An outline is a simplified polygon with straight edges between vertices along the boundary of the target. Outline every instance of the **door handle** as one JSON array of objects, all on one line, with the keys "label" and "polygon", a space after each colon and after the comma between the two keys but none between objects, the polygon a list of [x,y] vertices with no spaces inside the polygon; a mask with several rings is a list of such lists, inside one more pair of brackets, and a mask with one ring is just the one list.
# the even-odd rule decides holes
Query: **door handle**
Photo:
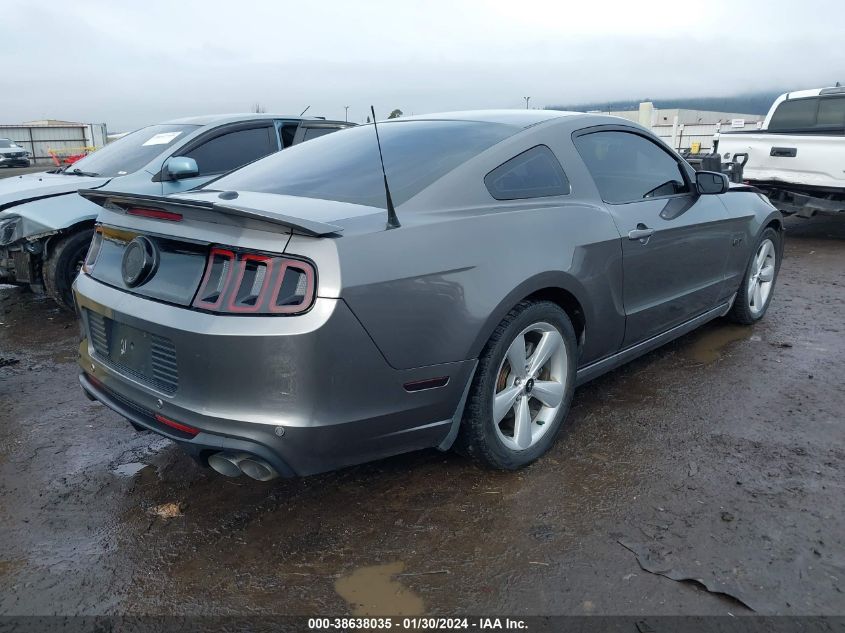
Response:
[{"label": "door handle", "polygon": [[791,147],[772,147],[770,151],[770,157],[797,157],[797,148]]},{"label": "door handle", "polygon": [[645,243],[654,233],[654,229],[648,228],[645,224],[639,223],[636,229],[629,231],[628,236],[629,240],[639,240]]}]

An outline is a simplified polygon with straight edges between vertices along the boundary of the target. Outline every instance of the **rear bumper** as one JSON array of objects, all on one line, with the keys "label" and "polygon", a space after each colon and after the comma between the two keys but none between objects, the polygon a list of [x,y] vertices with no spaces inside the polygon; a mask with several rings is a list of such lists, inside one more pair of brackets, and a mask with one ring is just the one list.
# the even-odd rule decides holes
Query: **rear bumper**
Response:
[{"label": "rear bumper", "polygon": [[786,214],[794,214],[808,218],[818,213],[827,214],[845,213],[845,189],[828,187],[818,187],[769,181],[748,181],[753,185],[760,189],[779,210]]},{"label": "rear bumper", "polygon": [[206,430],[193,437],[173,429],[157,421],[154,412],[146,410],[98,384],[83,371],[78,378],[83,389],[89,397],[100,402],[138,426],[169,438],[178,444],[184,450],[204,463],[207,455],[218,451],[245,452],[260,457],[272,465],[282,477],[291,477],[297,474],[289,465],[282,460],[274,441],[273,432],[257,425],[239,424],[229,421],[225,426],[225,434]]},{"label": "rear bumper", "polygon": [[[80,346],[80,364],[85,374],[79,379],[86,392],[139,425],[173,439],[194,454],[218,450],[235,450],[257,454],[286,475],[307,475],[417,449],[440,445],[449,435],[475,363],[467,361],[403,370],[392,369],[342,299],[318,298],[310,312],[296,317],[251,317],[210,315],[145,299],[108,287],[81,273],[74,288],[86,335]],[[87,315],[90,311],[173,342],[178,370],[178,387],[168,394],[123,371],[91,346]],[[155,421],[155,413],[201,430],[195,438],[184,437]],[[449,380],[443,387],[409,392],[404,384],[445,376]]]}]

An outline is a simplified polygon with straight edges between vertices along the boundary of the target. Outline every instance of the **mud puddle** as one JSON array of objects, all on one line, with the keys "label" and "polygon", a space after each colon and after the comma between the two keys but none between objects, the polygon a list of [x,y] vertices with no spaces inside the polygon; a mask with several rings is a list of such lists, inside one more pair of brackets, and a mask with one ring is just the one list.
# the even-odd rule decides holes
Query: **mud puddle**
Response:
[{"label": "mud puddle", "polygon": [[690,343],[681,348],[681,353],[694,361],[704,364],[712,363],[719,360],[729,353],[736,342],[752,340],[754,336],[753,329],[749,326],[736,325],[719,321],[708,326],[700,332],[692,334]]},{"label": "mud puddle", "polygon": [[339,578],[335,583],[335,590],[350,606],[354,616],[402,615],[422,615],[425,610],[423,600],[395,578],[405,570],[405,562],[395,562],[385,564],[366,567],[355,570],[352,574]]}]

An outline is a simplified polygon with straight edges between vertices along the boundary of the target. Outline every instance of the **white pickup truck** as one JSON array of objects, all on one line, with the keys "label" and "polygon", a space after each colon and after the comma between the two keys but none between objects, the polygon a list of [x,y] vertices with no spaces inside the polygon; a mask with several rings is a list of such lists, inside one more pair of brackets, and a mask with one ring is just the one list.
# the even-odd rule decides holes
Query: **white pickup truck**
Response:
[{"label": "white pickup truck", "polygon": [[776,99],[759,131],[722,132],[716,135],[714,146],[724,162],[743,161],[747,158],[743,172],[743,180],[762,190],[782,212],[810,218],[817,213],[845,213],[845,87],[834,87],[785,93]]}]

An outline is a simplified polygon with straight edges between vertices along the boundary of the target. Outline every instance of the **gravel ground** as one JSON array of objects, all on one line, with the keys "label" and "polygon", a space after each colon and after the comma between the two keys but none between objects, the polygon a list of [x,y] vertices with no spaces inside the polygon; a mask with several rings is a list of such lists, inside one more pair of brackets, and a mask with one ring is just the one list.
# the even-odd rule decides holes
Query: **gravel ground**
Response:
[{"label": "gravel ground", "polygon": [[843,428],[845,217],[790,221],[786,257],[768,318],[751,328],[716,322],[579,389],[566,428],[547,457],[519,473],[488,472],[451,453],[421,452],[314,477],[263,484],[244,479],[228,480],[197,466],[165,439],[134,432],[120,417],[84,397],[77,384],[75,362],[79,331],[74,319],[39,297],[7,286],[0,293],[0,614],[238,614],[313,613],[702,614],[845,614],[845,432]]}]

